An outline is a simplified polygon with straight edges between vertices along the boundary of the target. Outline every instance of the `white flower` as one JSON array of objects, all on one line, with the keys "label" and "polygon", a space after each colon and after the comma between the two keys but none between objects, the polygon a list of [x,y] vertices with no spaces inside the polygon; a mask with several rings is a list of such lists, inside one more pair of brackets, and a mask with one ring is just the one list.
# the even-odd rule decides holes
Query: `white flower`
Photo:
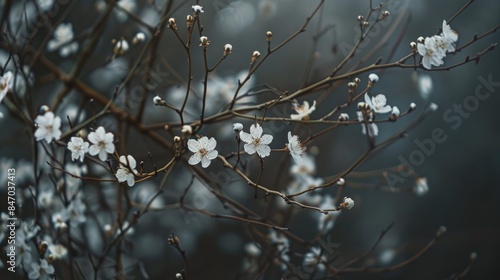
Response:
[{"label": "white flower", "polygon": [[419,54],[423,57],[422,62],[423,66],[427,69],[431,69],[433,64],[435,66],[439,66],[444,63],[442,59],[444,55],[438,48],[437,42],[435,37],[426,37],[423,44],[421,43],[418,44],[417,47]]},{"label": "white flower", "polygon": [[397,106],[393,106],[392,110],[391,115],[397,117],[400,115],[400,111]]},{"label": "white flower", "polygon": [[78,49],[78,43],[76,42],[69,43],[73,40],[74,36],[71,23],[63,24],[58,25],[54,32],[54,39],[50,40],[47,45],[48,50],[51,51],[59,49],[59,54],[63,57],[65,57],[72,53],[76,52]]},{"label": "white flower", "polygon": [[387,105],[386,104],[387,100],[384,94],[379,94],[374,97],[370,98],[366,92],[365,95],[365,103],[376,113],[387,113],[391,111],[391,106]]},{"label": "white flower", "polygon": [[313,101],[313,103],[312,107],[310,107],[308,102],[304,100],[303,105],[298,106],[300,105],[297,103],[293,103],[293,109],[299,114],[291,114],[291,118],[292,120],[296,120],[309,119],[309,115],[316,109],[316,101]]},{"label": "white flower", "polygon": [[347,197],[344,197],[344,198],[343,204],[346,206],[343,206],[349,210],[352,209],[353,205],[354,207],[354,202],[351,198]]},{"label": "white flower", "polygon": [[89,154],[93,156],[99,154],[99,158],[103,161],[107,160],[107,154],[109,153],[111,154],[115,152],[115,147],[113,143],[114,139],[114,135],[110,132],[106,133],[105,129],[101,125],[96,131],[89,134],[88,139],[92,144],[89,149]]},{"label": "white flower", "polygon": [[50,256],[51,256],[56,259],[64,259],[67,255],[68,251],[67,248],[60,244],[49,244],[48,248],[50,252]]},{"label": "white flower", "polygon": [[12,89],[13,85],[13,75],[11,71],[9,71],[0,77],[0,102],[1,102],[8,92],[8,91]]},{"label": "white flower", "polygon": [[[340,212],[341,211],[335,211],[331,212],[328,212],[328,214],[318,213],[315,214],[319,216],[318,225],[318,230],[323,231],[321,232],[325,233],[329,231],[333,228],[335,221],[335,219],[339,216]],[[336,208],[334,199],[331,196],[327,195],[323,197],[323,201],[319,207],[319,208],[324,210],[329,209],[334,209]]]},{"label": "white flower", "polygon": [[36,263],[31,263],[31,268],[28,274],[29,279],[50,279],[51,277],[47,276],[54,274],[55,270],[53,266],[49,264],[48,263],[46,259],[41,259],[40,264]]},{"label": "white flower", "polygon": [[189,164],[194,165],[198,164],[201,160],[202,167],[205,168],[209,166],[211,162],[211,160],[215,159],[218,155],[218,151],[215,150],[216,144],[217,144],[216,140],[212,137],[209,139],[205,136],[197,140],[189,139],[187,144],[190,151],[194,153],[189,159],[188,162]]},{"label": "white flower", "polygon": [[35,122],[38,128],[35,132],[35,137],[38,141],[44,138],[48,144],[54,139],[56,140],[60,139],[61,133],[60,127],[61,125],[61,121],[60,117],[54,116],[54,112],[48,111],[43,115],[36,116]]},{"label": "white flower", "polygon": [[203,12],[203,7],[199,5],[192,5],[192,9],[195,14],[203,13],[204,11]]},{"label": "white flower", "polygon": [[302,161],[302,155],[304,151],[304,148],[300,142],[297,135],[292,136],[291,132],[289,130],[288,135],[288,140],[289,142],[287,146],[291,156],[292,156],[294,160],[298,163]]},{"label": "white flower", "polygon": [[273,136],[265,134],[266,135],[262,135],[263,131],[262,127],[258,124],[252,124],[250,128],[250,134],[243,131],[240,132],[240,136],[241,140],[245,142],[244,149],[248,154],[254,154],[256,151],[261,158],[271,155],[270,154],[271,150],[268,145],[272,142]]},{"label": "white flower", "polygon": [[419,177],[418,179],[417,177],[415,188],[414,186],[414,191],[417,195],[421,196],[426,194],[429,190],[427,179],[426,177]]},{"label": "white flower", "polygon": [[135,174],[137,174],[138,173],[136,169],[136,161],[131,155],[127,155],[127,157],[126,157],[122,155],[119,159],[120,161],[120,166],[115,175],[116,177],[119,182],[124,182],[126,181],[129,187],[132,187],[135,183]]},{"label": "white flower", "polygon": [[428,99],[433,87],[432,79],[430,75],[422,74],[418,76],[418,85],[420,93],[423,99]]},{"label": "white flower", "polygon": [[241,133],[239,132],[243,130],[243,124],[239,123],[233,123],[233,132],[236,133]]},{"label": "white flower", "polygon": [[[311,267],[315,267],[320,271],[321,271],[325,270],[325,265],[324,265],[328,260],[326,255],[325,254],[321,255],[321,248],[317,247],[312,247],[310,252],[309,252],[305,254],[303,262],[305,266]],[[326,248],[329,249],[331,248]]]},{"label": "white flower", "polygon": [[314,158],[310,155],[307,154],[303,154],[301,158],[302,158],[302,162],[297,162],[290,168],[290,172],[294,175],[299,176],[307,175],[311,175],[315,172],[316,168],[315,161],[314,163]]},{"label": "white flower", "polygon": [[76,160],[80,158],[80,161],[83,162],[85,153],[87,153],[89,149],[89,143],[84,141],[81,137],[71,137],[71,141],[69,142],[68,143],[67,148],[72,152],[71,157],[72,157],[72,161]]},{"label": "white flower", "polygon": [[442,32],[441,36],[434,36],[440,38],[436,38],[439,48],[441,48],[443,52],[454,52],[455,50],[455,43],[458,39],[458,34],[456,31],[452,30],[450,26],[446,24],[446,20],[443,20],[442,27]]},{"label": "white flower", "polygon": [[363,114],[361,111],[357,111],[358,117],[358,121],[362,122],[362,134],[366,134],[366,129],[368,126],[368,134],[370,137],[374,137],[378,135],[379,129],[378,131],[378,126],[370,120],[368,120],[368,123],[364,123],[364,119]]}]

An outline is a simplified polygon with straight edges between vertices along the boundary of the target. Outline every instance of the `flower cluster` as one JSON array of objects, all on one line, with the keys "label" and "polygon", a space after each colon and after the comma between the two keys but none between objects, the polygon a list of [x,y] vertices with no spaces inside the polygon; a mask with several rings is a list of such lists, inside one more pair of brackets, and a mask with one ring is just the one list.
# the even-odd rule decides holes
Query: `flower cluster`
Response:
[{"label": "flower cluster", "polygon": [[446,20],[443,20],[442,27],[442,33],[439,35],[435,35],[431,37],[426,37],[425,39],[422,37],[419,38],[417,46],[418,52],[422,57],[422,64],[426,69],[430,69],[434,66],[439,66],[444,64],[443,58],[445,57],[447,53],[455,51],[455,44],[458,39],[458,33],[452,29],[446,22]]},{"label": "flower cluster", "polygon": [[59,53],[61,57],[66,57],[72,53],[76,52],[78,49],[78,44],[75,40],[73,43],[74,36],[71,23],[63,23],[58,25],[54,32],[54,38],[48,42],[47,48],[49,51],[53,51],[59,49]]}]

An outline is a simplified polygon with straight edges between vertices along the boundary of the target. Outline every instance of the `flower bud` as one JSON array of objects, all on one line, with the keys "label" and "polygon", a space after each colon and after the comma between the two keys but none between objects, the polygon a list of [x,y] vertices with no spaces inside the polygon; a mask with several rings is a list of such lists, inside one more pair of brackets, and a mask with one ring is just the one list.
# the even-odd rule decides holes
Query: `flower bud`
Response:
[{"label": "flower bud", "polygon": [[439,106],[435,103],[430,103],[429,107],[433,112],[437,110]]},{"label": "flower bud", "polygon": [[360,14],[357,18],[357,19],[359,23],[363,23],[364,21],[364,17],[361,15]]},{"label": "flower bud", "polygon": [[410,105],[410,111],[414,110],[415,108],[416,110],[417,105],[416,104],[412,102]]},{"label": "flower bud", "polygon": [[153,99],[154,104],[157,105],[161,105],[163,102],[162,98],[157,95],[157,97],[156,95]]},{"label": "flower bud", "polygon": [[390,12],[386,10],[386,12],[385,10],[382,14],[382,19],[385,19],[390,16]]},{"label": "flower bud", "polygon": [[186,24],[189,31],[192,27],[193,27],[194,23],[195,20],[193,16],[189,15],[186,18]]},{"label": "flower bud", "polygon": [[338,182],[337,180],[337,185],[340,185],[341,186],[345,184],[345,179],[341,178],[339,178]]},{"label": "flower bud", "polygon": [[254,63],[260,56],[261,55],[259,51],[254,51],[252,56],[251,63]]},{"label": "flower bud", "polygon": [[181,132],[184,134],[191,135],[192,133],[192,127],[189,125],[186,125],[182,126]]},{"label": "flower bud", "polygon": [[364,102],[359,102],[357,106],[359,110],[361,110],[362,111],[367,109],[368,107],[369,109],[369,105]]},{"label": "flower bud", "polygon": [[134,43],[132,44],[138,44],[136,43],[144,42],[145,40],[145,34],[141,32],[137,33],[134,37],[132,42]]},{"label": "flower bud", "polygon": [[232,46],[231,44],[228,44],[224,45],[224,56],[225,56],[229,55],[232,51]]},{"label": "flower bud", "polygon": [[345,121],[349,120],[349,115],[346,113],[341,113],[339,116],[338,120],[341,121]]},{"label": "flower bud", "polygon": [[348,90],[349,94],[353,94],[357,86],[358,85],[354,82],[349,82],[348,85]]},{"label": "flower bud", "polygon": [[200,44],[199,46],[205,47],[205,48],[209,46],[210,44],[210,42],[206,36],[201,36],[200,39]]},{"label": "flower bud", "polygon": [[[177,30],[177,27],[175,18],[171,18],[168,20],[169,24],[168,27],[174,30]],[[189,19],[189,16],[188,17]]]},{"label": "flower bud", "polygon": [[119,41],[115,42],[113,51],[115,55],[123,55],[129,48],[128,42],[122,37]]},{"label": "flower bud", "polygon": [[415,42],[411,42],[410,45],[410,47],[412,51],[414,54],[417,53],[418,49],[417,51],[417,44]]},{"label": "flower bud", "polygon": [[345,197],[344,196],[344,201],[341,203],[339,208],[345,208],[349,210],[354,206],[354,202],[351,198]]},{"label": "flower bud", "polygon": [[357,77],[354,79],[354,82],[357,84],[355,85],[359,85],[361,81],[361,79]]},{"label": "flower bud", "polygon": [[424,37],[420,36],[419,38],[418,36],[417,42],[420,44],[424,44],[425,40]]},{"label": "flower bud", "polygon": [[198,16],[199,14],[204,12],[203,9],[203,7],[199,5],[192,5],[192,9],[195,16]]},{"label": "flower bud", "polygon": [[272,37],[273,35],[271,31],[267,31],[266,34],[266,39],[269,43],[272,39]]},{"label": "flower bud", "polygon": [[378,82],[379,78],[377,74],[371,73],[368,78],[369,82],[368,80],[368,87],[372,87],[374,84]]},{"label": "flower bud", "polygon": [[233,133],[238,134],[239,134],[239,132],[243,130],[243,124],[239,123],[233,123]]}]

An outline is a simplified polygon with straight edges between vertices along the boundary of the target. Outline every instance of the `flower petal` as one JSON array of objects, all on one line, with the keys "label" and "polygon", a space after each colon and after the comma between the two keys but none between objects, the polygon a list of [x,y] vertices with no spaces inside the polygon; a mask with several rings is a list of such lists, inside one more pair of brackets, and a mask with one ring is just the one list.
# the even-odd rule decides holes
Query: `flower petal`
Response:
[{"label": "flower petal", "polygon": [[201,156],[199,153],[197,153],[193,154],[189,159],[188,162],[189,164],[194,165],[198,164],[200,162],[202,157]]},{"label": "flower petal", "polygon": [[251,135],[250,134],[243,131],[240,131],[240,138],[243,142],[250,143],[254,140],[253,139]]},{"label": "flower petal", "polygon": [[204,156],[211,160],[216,158],[218,155],[218,151],[214,150],[212,150],[210,151]]},{"label": "flower petal", "polygon": [[261,134],[262,136],[263,131],[262,127],[258,124],[252,124],[250,129],[250,133],[253,138],[260,138]]},{"label": "flower petal", "polygon": [[210,164],[211,163],[210,159],[209,159],[205,156],[201,158],[201,163],[203,168],[207,168]]},{"label": "flower petal", "polygon": [[244,147],[245,152],[250,155],[255,153],[256,152],[256,148],[254,144],[245,144]]},{"label": "flower petal", "polygon": [[270,155],[271,150],[269,146],[265,145],[260,145],[256,147],[256,150],[260,157],[264,158],[265,157]]},{"label": "flower petal", "polygon": [[201,148],[200,144],[197,140],[191,139],[189,139],[187,145],[189,150],[194,153],[198,152]]},{"label": "flower petal", "polygon": [[267,134],[262,136],[260,141],[260,145],[267,145],[271,143],[273,139],[273,136]]}]

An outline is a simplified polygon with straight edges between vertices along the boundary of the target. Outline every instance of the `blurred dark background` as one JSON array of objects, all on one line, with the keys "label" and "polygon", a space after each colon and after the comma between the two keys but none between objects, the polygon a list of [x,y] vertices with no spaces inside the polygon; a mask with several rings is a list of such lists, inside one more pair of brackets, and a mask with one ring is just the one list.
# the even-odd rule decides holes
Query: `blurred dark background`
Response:
[{"label": "blurred dark background", "polygon": [[[348,276],[344,279],[445,279],[464,270],[473,251],[479,255],[465,279],[500,279],[500,239],[500,132],[497,115],[500,89],[499,48],[481,57],[477,64],[473,62],[449,71],[435,72],[416,71],[417,75],[430,74],[434,85],[428,99],[420,95],[413,70],[396,68],[378,72],[381,80],[371,92],[386,94],[389,105],[396,105],[403,111],[412,101],[418,105],[417,114],[431,101],[440,107],[403,138],[369,160],[357,170],[364,171],[397,165],[418,148],[414,140],[431,139],[433,129],[442,128],[448,140],[435,146],[435,151],[426,156],[423,164],[415,167],[416,174],[428,178],[429,192],[421,197],[413,194],[347,188],[345,192],[357,202],[352,210],[341,215],[330,235],[332,240],[341,244],[339,252],[343,259],[356,256],[370,249],[382,230],[395,223],[373,254],[374,261],[384,255],[395,253],[394,257],[388,258],[388,264],[394,264],[409,258],[428,243],[442,224],[448,231],[426,254],[402,269],[390,273]],[[147,215],[134,232],[135,255],[144,265],[152,279],[171,279],[182,267],[181,257],[164,242],[170,231],[175,231],[185,245],[190,262],[192,279],[232,279],[240,269],[244,254],[243,245],[250,241],[241,224],[195,215],[187,218],[176,210]],[[265,32],[272,29],[275,43],[281,41],[297,30],[316,5],[317,1],[281,0],[256,0],[252,1],[199,1],[206,11],[203,15],[205,33],[212,42],[214,56],[208,60],[215,63],[225,43],[233,44],[233,53],[216,72],[221,76],[233,75],[247,68],[253,50],[266,51]],[[356,17],[367,12],[367,1],[327,1],[322,12],[323,27],[333,23],[336,27],[319,39],[317,47],[319,58],[314,63],[311,81],[324,78],[344,55],[342,46],[353,45],[357,26]],[[317,26],[317,17],[304,33],[272,56],[256,74],[256,84],[268,84],[281,90],[297,91],[304,83],[304,68],[312,53],[312,38]],[[468,1],[393,1],[389,7],[391,24],[402,11],[401,5],[408,3],[409,25],[401,34],[401,43],[394,53],[394,60],[407,54],[409,42],[414,41],[420,36],[431,36],[439,30],[443,19],[448,19]],[[341,128],[314,145],[321,151],[316,159],[318,176],[327,176],[342,170],[364,151],[366,142],[357,126]],[[500,1],[492,0],[475,1],[450,24],[459,34],[458,47],[499,24]],[[110,40],[121,36],[132,38],[140,29],[131,19],[122,22],[116,18],[111,21],[91,61],[86,66],[83,79],[102,92],[110,93],[122,76],[92,78],[92,73],[110,54]],[[6,132],[1,136],[0,157],[30,159],[30,141],[22,124],[9,121],[7,109],[0,104],[0,110],[6,115],[0,122]],[[72,22],[76,34],[85,31],[97,14],[95,1],[72,1],[63,19],[55,17],[51,21]],[[186,73],[184,54],[171,32],[164,32],[159,51],[179,73]],[[490,88],[482,87],[481,93],[491,92],[487,99],[478,102],[477,109],[469,111],[467,117],[460,117],[461,124],[456,127],[444,116],[460,116],[449,112],[455,105],[470,102],[482,80],[495,81]],[[42,81],[46,74],[44,67],[35,66],[33,70],[36,78],[32,92],[36,108],[59,87],[59,83]],[[455,54],[445,58],[445,66],[460,62],[467,56],[472,56],[500,40],[499,33],[494,33]],[[414,116],[394,123],[381,124],[379,140],[383,140],[404,127]],[[307,219],[298,219],[292,227],[295,234],[311,237],[316,233],[311,231]],[[368,65],[378,56],[387,57],[402,28],[398,28],[386,45],[363,65]],[[138,0],[134,13],[155,23],[152,8]],[[49,57],[61,68],[70,70],[76,56],[63,59],[52,53]],[[174,14],[181,26],[190,9],[189,3]],[[176,83],[164,80],[157,92],[163,94]],[[280,273],[277,269],[261,279],[278,279]],[[46,29],[42,28],[33,42],[38,45]],[[400,184],[411,188],[415,181],[409,178]],[[371,38],[373,43],[382,38],[385,30],[381,30],[379,35]],[[193,60],[201,63],[200,51],[193,55]],[[1,279],[16,279],[2,271]],[[131,152],[144,153],[139,147],[130,147]],[[201,80],[200,72],[194,71],[195,82]],[[337,89],[346,95],[346,86],[341,84]],[[233,3],[233,13],[226,10],[229,2]],[[366,83],[369,72],[359,76]],[[31,1],[19,1],[13,5],[29,4]],[[357,58],[371,49],[369,44]],[[248,194],[246,190],[238,194],[240,198]],[[347,111],[354,119],[355,109]],[[141,49],[132,47],[131,54]],[[206,133],[219,129],[213,126]],[[324,112],[319,104],[318,111]]]}]

